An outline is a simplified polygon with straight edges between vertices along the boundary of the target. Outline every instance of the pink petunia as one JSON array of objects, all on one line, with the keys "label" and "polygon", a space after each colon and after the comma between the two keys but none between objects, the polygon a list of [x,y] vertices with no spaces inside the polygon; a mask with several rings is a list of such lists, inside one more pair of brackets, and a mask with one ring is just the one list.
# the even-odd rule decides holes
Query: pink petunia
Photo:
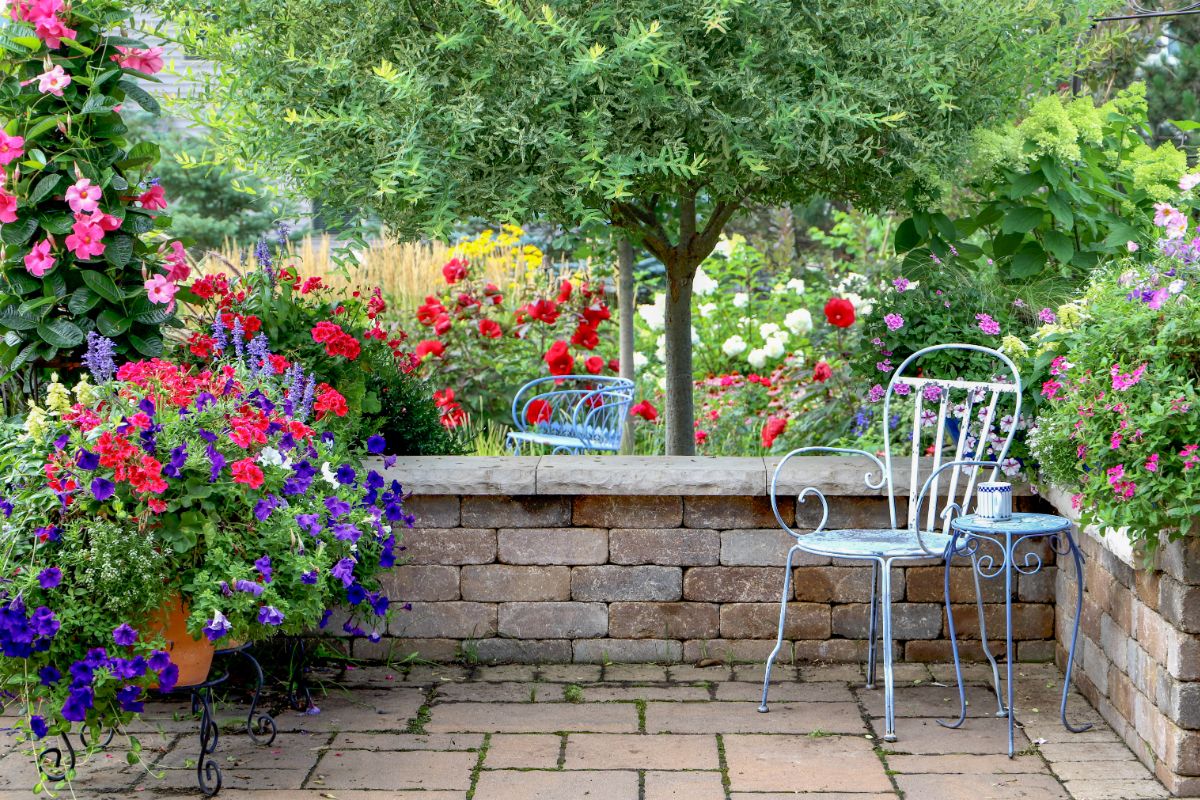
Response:
[{"label": "pink petunia", "polygon": [[72,78],[65,71],[61,65],[57,65],[38,76],[39,83],[38,87],[40,93],[63,97],[64,89],[72,83]]},{"label": "pink petunia", "polygon": [[16,211],[18,202],[16,197],[3,188],[0,188],[0,223],[14,223],[17,219]]},{"label": "pink petunia", "polygon": [[24,141],[23,137],[17,136],[10,136],[0,129],[0,164],[6,165],[19,158],[24,155]]},{"label": "pink petunia", "polygon": [[102,194],[101,188],[92,184],[88,178],[81,178],[77,182],[67,189],[65,196],[70,208],[77,213],[89,213],[97,210]]},{"label": "pink petunia", "polygon": [[85,220],[80,220],[75,222],[72,228],[73,233],[66,238],[66,246],[79,260],[85,260],[102,255],[105,249],[103,241],[104,233],[102,228]]},{"label": "pink petunia", "polygon": [[51,254],[51,243],[48,239],[44,239],[33,247],[31,251],[24,258],[26,269],[35,277],[41,278],[55,266],[56,260]]},{"label": "pink petunia", "polygon": [[144,283],[148,298],[152,303],[165,304],[170,308],[174,306],[174,297],[178,287],[163,275],[154,275]]}]

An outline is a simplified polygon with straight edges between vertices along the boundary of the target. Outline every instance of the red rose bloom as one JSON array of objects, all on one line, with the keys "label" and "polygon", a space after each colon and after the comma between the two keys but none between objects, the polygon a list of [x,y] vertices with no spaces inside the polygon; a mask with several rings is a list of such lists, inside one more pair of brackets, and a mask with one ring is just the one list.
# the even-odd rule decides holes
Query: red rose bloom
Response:
[{"label": "red rose bloom", "polygon": [[486,338],[496,339],[502,337],[502,331],[501,327],[496,321],[489,319],[480,319],[478,325],[479,333]]},{"label": "red rose bloom", "polygon": [[843,298],[829,298],[823,310],[829,323],[840,328],[846,328],[852,325],[855,320],[854,306],[850,301]]},{"label": "red rose bloom", "polygon": [[605,365],[604,359],[598,356],[591,356],[585,360],[585,367],[588,372],[595,375],[600,374]]},{"label": "red rose bloom", "polygon": [[608,368],[613,372],[619,372],[620,363],[618,358],[613,358],[608,361]]},{"label": "red rose bloom", "polygon": [[450,329],[452,324],[451,319],[448,314],[443,313],[436,318],[433,324],[435,334],[440,336],[446,334]]},{"label": "red rose bloom", "polygon": [[416,316],[419,323],[426,326],[433,325],[438,317],[446,313],[446,309],[436,297],[431,295],[426,297],[425,303],[417,308],[416,312]]},{"label": "red rose bloom", "polygon": [[422,360],[428,355],[432,355],[439,358],[443,356],[445,351],[445,344],[438,340],[423,340],[417,344],[415,351],[416,358]]},{"label": "red rose bloom", "polygon": [[785,431],[787,427],[787,421],[786,417],[770,416],[764,426],[761,435],[761,443],[764,448],[770,448],[774,443],[777,437]]},{"label": "red rose bloom", "polygon": [[815,382],[822,383],[829,379],[832,375],[832,370],[829,364],[824,361],[820,361],[815,366],[813,372],[813,379]]},{"label": "red rose bloom", "polygon": [[582,321],[572,336],[571,343],[589,350],[594,349],[599,343],[599,338],[595,328]]},{"label": "red rose bloom", "polygon": [[647,421],[655,421],[658,417],[657,409],[648,401],[644,400],[634,405],[630,410],[631,416],[638,416]]},{"label": "red rose bloom", "polygon": [[574,358],[570,355],[567,343],[561,340],[554,342],[544,356],[544,360],[548,366],[551,375],[563,375],[570,374],[574,366]]},{"label": "red rose bloom", "polygon": [[541,399],[534,399],[527,405],[525,413],[525,419],[528,424],[532,425],[536,425],[550,420],[552,415],[552,407],[550,403]]},{"label": "red rose bloom", "polygon": [[466,278],[467,274],[467,263],[464,259],[455,258],[446,263],[442,268],[442,272],[447,284],[452,285]]}]

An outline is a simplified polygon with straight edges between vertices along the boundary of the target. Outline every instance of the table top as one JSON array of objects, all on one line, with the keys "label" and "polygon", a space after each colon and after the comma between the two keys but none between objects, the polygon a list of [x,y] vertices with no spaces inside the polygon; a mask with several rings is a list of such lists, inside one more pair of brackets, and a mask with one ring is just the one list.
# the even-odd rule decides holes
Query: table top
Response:
[{"label": "table top", "polygon": [[1002,520],[986,519],[975,514],[960,516],[952,520],[952,526],[957,530],[969,533],[989,534],[1026,535],[1057,533],[1070,528],[1072,522],[1067,518],[1051,514],[1016,512],[1008,519]]}]

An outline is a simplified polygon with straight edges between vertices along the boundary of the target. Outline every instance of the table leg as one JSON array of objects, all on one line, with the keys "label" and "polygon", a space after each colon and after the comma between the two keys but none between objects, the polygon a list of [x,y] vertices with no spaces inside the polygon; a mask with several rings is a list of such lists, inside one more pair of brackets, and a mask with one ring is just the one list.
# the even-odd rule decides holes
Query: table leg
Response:
[{"label": "table leg", "polygon": [[1077,604],[1070,647],[1066,664],[1062,699],[1060,709],[1060,718],[1065,728],[1070,732],[1079,733],[1091,728],[1093,724],[1089,723],[1074,727],[1068,720],[1066,714],[1067,702],[1071,684],[1071,679],[1081,618],[1081,614],[1084,594],[1084,583],[1083,560],[1082,554],[1075,542],[1071,533],[1068,529],[1061,535],[1065,538],[1067,545],[1067,552],[1071,555],[1075,565],[1077,581]]},{"label": "table leg", "polygon": [[1005,533],[1005,557],[1004,561],[1005,581],[1006,644],[1006,682],[1007,704],[1008,740],[1008,754],[1011,759],[1014,755],[1014,723],[1015,719],[1014,700],[1013,671],[1012,591],[1013,551],[1013,544],[1011,534]]},{"label": "table leg", "polygon": [[[959,552],[958,545],[959,535],[958,531],[953,531],[951,542],[947,549],[945,557],[944,584],[944,599],[947,621],[947,628],[953,654],[960,705],[959,717],[953,721],[937,720],[938,724],[948,728],[959,728],[965,720],[966,714],[965,690],[957,644],[950,594],[951,566],[954,555]],[[977,596],[980,589],[978,582],[978,573],[975,574]],[[975,569],[974,551],[971,555],[973,573]],[[996,691],[999,698],[998,674],[996,674]]]}]

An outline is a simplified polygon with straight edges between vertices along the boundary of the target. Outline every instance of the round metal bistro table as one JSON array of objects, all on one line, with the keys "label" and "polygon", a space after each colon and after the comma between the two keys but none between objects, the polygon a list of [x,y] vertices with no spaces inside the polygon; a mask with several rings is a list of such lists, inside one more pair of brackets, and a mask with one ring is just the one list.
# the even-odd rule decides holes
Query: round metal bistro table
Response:
[{"label": "round metal bistro table", "polygon": [[[1065,517],[1040,513],[1013,513],[1010,518],[1001,520],[984,518],[974,514],[960,516],[952,520],[952,538],[948,551],[957,556],[969,556],[975,573],[984,579],[1004,579],[1006,642],[1006,702],[1001,701],[998,715],[1008,717],[1008,755],[1014,756],[1014,712],[1012,601],[1016,581],[1020,575],[1033,575],[1044,567],[1040,554],[1030,549],[1019,555],[1019,546],[1030,540],[1049,538],[1052,550],[1057,554],[1071,556],[1076,571],[1077,599],[1060,708],[1060,718],[1065,728],[1076,734],[1092,728],[1090,724],[1076,726],[1067,721],[1066,709],[1079,629],[1084,589],[1083,556],[1072,535],[1072,522]],[[947,557],[944,588],[949,632],[954,654],[960,701],[960,717],[954,722],[938,721],[946,727],[957,728],[963,724],[966,714],[966,702],[950,603],[951,559]],[[1000,697],[1000,689],[993,662],[996,694]],[[984,641],[984,650],[990,657],[985,634],[981,631]]]}]

